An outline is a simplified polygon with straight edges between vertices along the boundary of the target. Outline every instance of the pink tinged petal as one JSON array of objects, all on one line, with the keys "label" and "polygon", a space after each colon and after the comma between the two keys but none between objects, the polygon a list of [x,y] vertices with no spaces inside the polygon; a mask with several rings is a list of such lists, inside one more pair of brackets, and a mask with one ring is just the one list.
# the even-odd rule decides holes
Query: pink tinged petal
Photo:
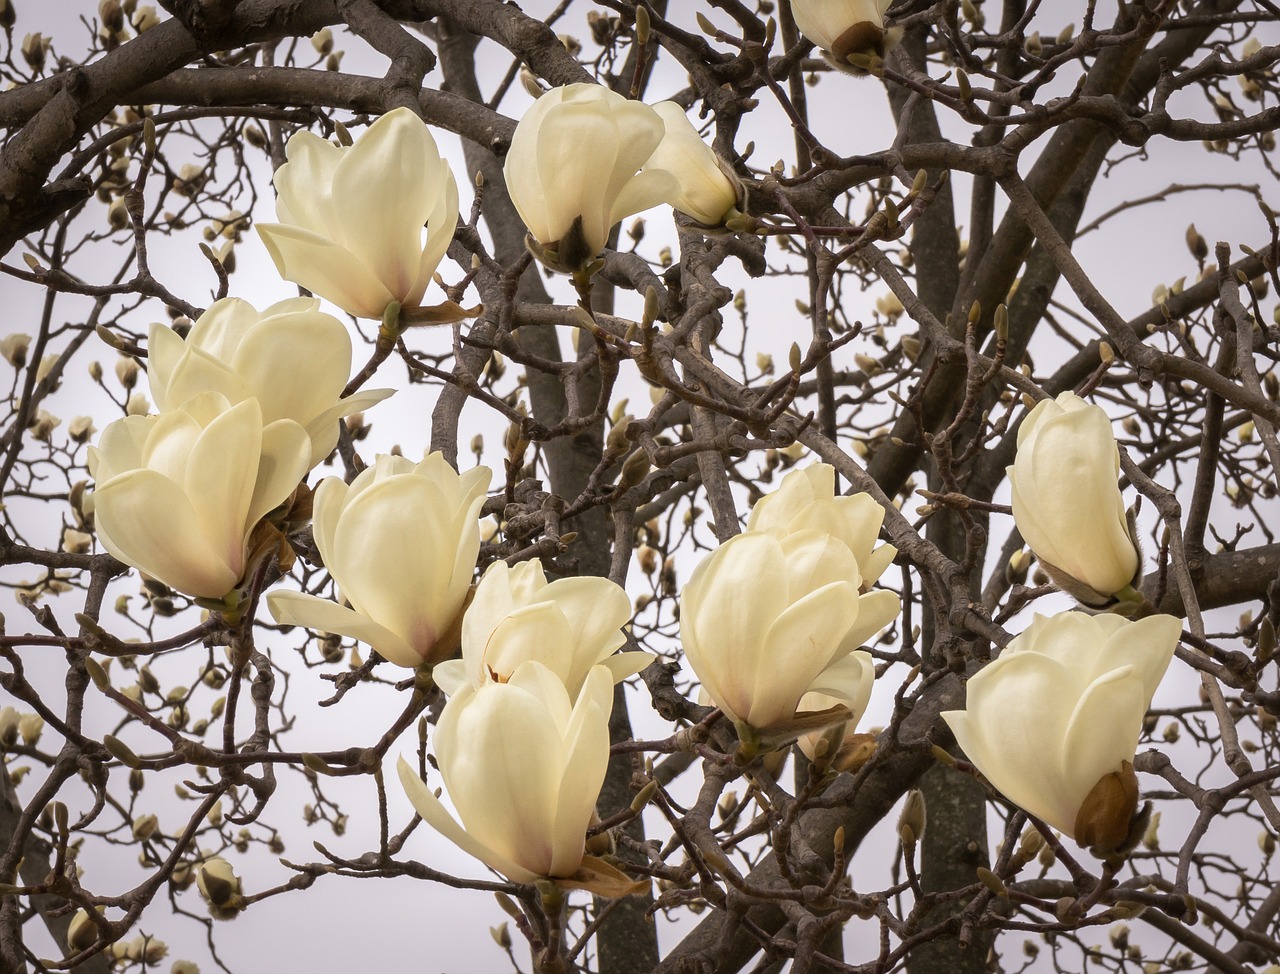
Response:
[{"label": "pink tinged petal", "polygon": [[273,617],[279,624],[301,626],[317,631],[335,633],[358,640],[371,647],[391,663],[415,669],[424,659],[398,635],[355,611],[334,601],[299,592],[280,591],[268,594],[267,603]]},{"label": "pink tinged petal", "polygon": [[273,181],[278,193],[277,217],[283,222],[296,224],[303,228],[322,233],[327,232],[328,212],[334,174],[344,151],[323,138],[304,130],[292,135],[287,146],[287,162],[274,174]]},{"label": "pink tinged petal", "polygon": [[564,735],[564,761],[556,808],[551,876],[569,876],[580,866],[585,844],[585,835],[606,774],[609,757],[609,720],[613,694],[613,680],[605,667],[594,667],[586,676]]},{"label": "pink tinged petal", "polygon": [[856,586],[850,582],[834,582],[793,603],[769,626],[758,655],[742,654],[739,664],[751,675],[752,689],[749,711],[739,714],[752,726],[763,729],[793,717],[800,699],[818,673],[827,667],[839,653],[842,639],[857,617]]},{"label": "pink tinged petal", "polygon": [[375,272],[395,300],[404,302],[417,285],[422,253],[422,231],[441,187],[423,176],[438,167],[440,157],[426,124],[407,108],[397,109],[381,117],[345,152],[334,173],[330,221],[330,236]]},{"label": "pink tinged petal", "polygon": [[849,650],[866,644],[897,617],[901,609],[901,601],[895,593],[878,589],[859,596],[857,600],[858,613],[855,621],[841,642],[842,649]]},{"label": "pink tinged petal", "polygon": [[[553,672],[565,685],[571,697],[578,687],[573,686],[585,676],[586,666],[578,667],[572,655],[571,632],[563,614],[553,603],[540,603],[515,610],[495,627],[484,650],[482,671],[488,670],[504,681],[524,662],[537,660]],[[472,683],[477,682],[474,671],[471,676]]]},{"label": "pink tinged petal", "polygon": [[328,300],[356,317],[379,319],[389,303],[397,298],[363,260],[324,236],[303,228],[285,224],[258,224],[258,231],[281,276]]},{"label": "pink tinged petal", "polygon": [[95,519],[99,527],[99,540],[112,555],[188,595],[209,598],[221,598],[233,588],[238,579],[240,567],[228,563],[221,548],[210,546],[204,539],[203,527],[192,504],[178,485],[152,470],[140,469],[123,474],[99,486],[95,493]]},{"label": "pink tinged petal", "polygon": [[465,852],[517,883],[531,883],[539,877],[511,859],[496,852],[477,840],[461,827],[402,757],[397,760],[397,771],[404,790],[414,808],[426,823]]},{"label": "pink tinged petal", "polygon": [[281,420],[267,426],[262,432],[261,452],[253,494],[247,517],[247,526],[250,530],[261,518],[288,499],[305,476],[310,467],[311,441],[305,430],[294,421]]}]

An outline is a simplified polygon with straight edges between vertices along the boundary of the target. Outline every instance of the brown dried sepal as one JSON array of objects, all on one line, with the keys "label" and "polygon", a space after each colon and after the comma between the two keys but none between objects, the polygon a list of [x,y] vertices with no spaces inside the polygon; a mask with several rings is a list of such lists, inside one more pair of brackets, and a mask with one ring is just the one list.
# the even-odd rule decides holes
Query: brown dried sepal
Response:
[{"label": "brown dried sepal", "polygon": [[1126,845],[1133,831],[1138,806],[1139,790],[1132,763],[1124,761],[1119,771],[1106,774],[1094,785],[1078,811],[1074,829],[1074,837],[1078,843],[1101,855],[1118,852]]}]

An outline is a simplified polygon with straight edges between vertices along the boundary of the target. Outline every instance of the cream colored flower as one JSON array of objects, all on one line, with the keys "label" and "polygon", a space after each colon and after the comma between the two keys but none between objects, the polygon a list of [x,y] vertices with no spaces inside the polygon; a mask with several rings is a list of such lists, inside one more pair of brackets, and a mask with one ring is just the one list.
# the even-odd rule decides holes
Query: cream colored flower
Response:
[{"label": "cream colored flower", "polygon": [[349,485],[335,477],[325,479],[316,491],[313,508],[313,533],[323,561],[348,605],[298,592],[280,591],[268,595],[269,610],[278,622],[349,636],[364,641],[393,663],[412,668],[454,653],[457,644],[437,645],[455,629],[472,579],[480,542],[478,515],[492,471],[480,466],[460,475],[436,452],[417,464],[403,457],[380,456]]},{"label": "cream colored flower", "polygon": [[527,883],[539,878],[571,878],[582,864],[586,835],[610,758],[608,723],[612,702],[612,675],[603,666],[592,667],[575,702],[571,700],[560,678],[536,660],[518,665],[507,683],[489,683],[477,688],[464,684],[443,708],[434,738],[435,755],[445,789],[457,814],[456,820],[402,757],[397,764],[401,782],[413,805],[426,822],[459,847],[514,882]]},{"label": "cream colored flower", "polygon": [[[1147,709],[1172,657],[1182,629],[1177,618],[1157,614],[1132,623],[1112,614],[1092,615],[1073,610],[1050,617],[1038,615],[1028,629],[1009,643],[997,658],[968,680],[965,710],[942,713],[966,756],[1010,801],[1083,844],[1114,848],[1124,837],[1136,808],[1137,794],[1131,766]],[[1106,828],[1098,826],[1095,804],[1113,785],[1129,784],[1129,800],[1106,803]]]},{"label": "cream colored flower", "polygon": [[504,176],[511,199],[534,240],[561,270],[577,271],[586,267],[603,249],[613,226],[624,218],[672,198],[679,188],[673,175],[659,168],[640,171],[664,137],[664,122],[657,112],[641,102],[629,100],[599,84],[574,84],[551,89],[539,97],[518,123],[504,166]]},{"label": "cream colored flower", "polygon": [[498,560],[486,570],[466,611],[462,627],[462,659],[442,661],[433,670],[434,680],[448,693],[453,694],[465,683],[477,688],[493,680],[506,681],[521,663],[535,658],[559,677],[574,700],[589,672],[597,663],[606,666],[616,683],[638,672],[655,658],[648,652],[614,653],[626,641],[622,629],[631,617],[630,600],[623,588],[606,578],[591,576],[567,577],[548,583],[539,560],[509,566]]},{"label": "cream colored flower", "polygon": [[664,135],[644,166],[644,170],[664,170],[674,177],[677,189],[675,194],[665,200],[673,207],[707,226],[719,226],[734,212],[739,200],[739,188],[736,180],[731,178],[725,165],[702,139],[680,105],[668,100],[652,106],[664,124]]},{"label": "cream colored flower", "polygon": [[96,532],[103,547],[114,556],[188,595],[217,599],[231,591],[245,572],[250,535],[260,519],[290,496],[308,469],[312,442],[301,425],[287,418],[264,425],[258,400],[250,398],[233,405],[220,393],[208,392],[190,398],[179,407],[158,416],[130,416],[107,425],[97,446],[89,449],[88,465],[97,485],[93,496]]},{"label": "cream colored flower", "polygon": [[260,313],[242,299],[229,298],[214,302],[194,324],[185,339],[163,324],[151,325],[147,374],[156,408],[162,412],[176,407],[193,395],[216,390],[233,403],[256,397],[266,424],[285,418],[303,425],[312,441],[311,466],[321,462],[337,445],[340,419],[369,407],[393,394],[391,389],[361,390],[346,398],[339,398],[351,374],[352,344],[345,326],[333,316],[320,312],[318,299],[297,298],[276,303]]},{"label": "cream colored flower", "polygon": [[842,650],[854,651],[891,622],[900,611],[900,599],[891,591],[870,588],[890,565],[898,551],[892,544],[876,545],[884,516],[884,509],[868,494],[835,495],[835,469],[826,463],[815,463],[789,472],[776,490],[762,497],[753,507],[747,523],[747,531],[766,531],[780,537],[796,531],[815,530],[830,534],[850,550],[858,566],[854,580],[859,586],[857,622],[842,642]]},{"label": "cream colored flower", "polygon": [[417,309],[452,239],[458,216],[457,184],[424,122],[407,108],[399,108],[385,114],[348,147],[339,147],[307,131],[296,132],[287,145],[288,162],[275,172],[278,224],[259,224],[258,230],[281,275],[359,317],[380,319],[392,301],[407,309]]},{"label": "cream colored flower", "polygon": [[682,592],[680,603],[680,632],[686,658],[711,699],[732,719],[760,730],[792,720],[803,695],[821,683],[824,671],[850,653],[841,646],[858,619],[858,566],[847,546],[824,532],[805,530],[778,537],[766,532],[744,532],[718,547],[697,566]]},{"label": "cream colored flower", "polygon": [[1136,582],[1141,566],[1117,482],[1119,453],[1106,412],[1066,391],[1053,400],[1043,400],[1035,406],[1019,428],[1016,462],[1006,469],[1011,483],[1013,515],[1018,529],[1049,575],[1071,594],[1085,602],[1101,603]]},{"label": "cream colored flower", "polygon": [[807,39],[832,54],[835,59],[843,62],[850,54],[865,53],[877,53],[883,55],[887,46],[884,25],[884,15],[893,0],[792,0],[792,12],[798,29]]}]

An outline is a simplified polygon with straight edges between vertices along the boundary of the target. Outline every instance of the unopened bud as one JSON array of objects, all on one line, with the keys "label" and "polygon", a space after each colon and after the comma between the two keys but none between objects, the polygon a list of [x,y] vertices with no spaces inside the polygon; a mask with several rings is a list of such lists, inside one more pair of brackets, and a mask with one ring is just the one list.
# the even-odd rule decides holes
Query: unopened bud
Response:
[{"label": "unopened bud", "polygon": [[926,807],[923,793],[918,789],[912,789],[908,793],[898,820],[897,829],[902,844],[907,847],[913,846],[923,838],[926,822]]}]

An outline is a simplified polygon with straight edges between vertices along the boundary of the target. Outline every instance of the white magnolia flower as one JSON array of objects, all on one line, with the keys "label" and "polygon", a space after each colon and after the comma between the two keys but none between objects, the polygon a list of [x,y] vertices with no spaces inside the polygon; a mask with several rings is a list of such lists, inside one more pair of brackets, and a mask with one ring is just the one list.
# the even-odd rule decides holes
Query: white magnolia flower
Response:
[{"label": "white magnolia flower", "polygon": [[289,418],[264,424],[258,400],[251,398],[232,404],[218,392],[205,392],[160,415],[130,416],[107,425],[96,447],[89,448],[88,465],[97,485],[93,495],[95,526],[99,541],[110,554],[188,595],[217,599],[231,591],[245,572],[251,533],[262,517],[289,498],[309,468],[312,446],[305,428]]},{"label": "white magnolia flower", "polygon": [[844,639],[841,649],[854,651],[891,622],[900,611],[900,598],[891,591],[870,588],[890,565],[898,551],[892,544],[876,545],[884,516],[884,509],[868,494],[835,495],[835,469],[826,463],[815,463],[789,472],[776,490],[764,496],[753,506],[747,525],[747,531],[766,531],[780,537],[799,530],[816,530],[830,534],[848,547],[858,566],[854,580],[859,587],[857,622]]},{"label": "white magnolia flower", "polygon": [[1043,400],[1035,406],[1019,428],[1016,460],[1007,470],[1012,490],[1013,517],[1021,534],[1050,576],[1071,594],[1087,602],[1100,603],[1134,583],[1141,566],[1117,482],[1119,453],[1106,411],[1066,391],[1053,400]]},{"label": "white magnolia flower", "polygon": [[407,309],[418,308],[436,269],[451,242],[458,218],[458,194],[455,180],[424,122],[407,108],[398,108],[381,117],[349,147],[340,147],[305,130],[294,134],[287,145],[288,162],[275,172],[278,224],[259,224],[258,230],[281,275],[355,315],[379,319],[392,301]]},{"label": "white magnolia flower", "polygon": [[391,389],[362,390],[345,399],[339,398],[349,378],[353,348],[345,326],[333,316],[320,312],[318,299],[297,298],[279,302],[260,313],[244,299],[228,298],[213,303],[194,324],[185,339],[163,324],[151,325],[147,371],[151,394],[159,411],[175,408],[193,395],[216,390],[233,403],[256,397],[265,423],[288,418],[302,425],[312,440],[311,465],[321,462],[336,446],[341,418],[369,407],[393,394]]},{"label": "white magnolia flower", "polygon": [[666,202],[704,225],[717,227],[733,212],[739,200],[738,184],[726,174],[726,168],[713,151],[702,139],[680,105],[667,100],[652,106],[664,124],[664,136],[644,166],[645,170],[664,170],[674,177],[678,189]]},{"label": "white magnolia flower", "polygon": [[603,666],[592,667],[574,703],[559,677],[541,663],[533,660],[518,665],[508,682],[460,687],[443,709],[434,738],[436,760],[444,786],[457,815],[456,820],[402,757],[398,763],[399,776],[410,801],[426,822],[459,847],[515,882],[527,883],[539,878],[571,878],[582,864],[586,835],[610,758],[608,723],[612,702],[612,675]]},{"label": "white magnolia flower", "polygon": [[411,668],[453,653],[457,646],[444,638],[455,631],[474,571],[480,543],[478,515],[492,471],[480,466],[460,475],[436,452],[417,464],[403,457],[380,456],[349,485],[336,477],[326,478],[316,490],[313,507],[313,535],[326,567],[348,605],[298,592],[280,591],[268,595],[269,609],[277,622],[345,635],[364,641],[393,663]]},{"label": "white magnolia flower", "polygon": [[678,188],[675,178],[663,169],[641,170],[664,137],[664,120],[650,107],[595,84],[574,84],[551,89],[539,97],[518,123],[504,165],[504,176],[511,199],[533,238],[562,270],[576,271],[585,267],[605,247],[611,228],[621,220],[673,197]]},{"label": "white magnolia flower", "polygon": [[766,532],[744,532],[718,547],[698,565],[683,590],[680,603],[680,632],[686,658],[711,699],[732,719],[761,730],[792,720],[802,697],[812,689],[820,689],[825,671],[852,651],[842,647],[859,614],[856,560],[844,544],[824,532],[805,530],[778,537]]},{"label": "white magnolia flower", "polygon": [[792,13],[798,29],[803,36],[841,61],[855,53],[877,53],[882,55],[889,45],[884,27],[884,16],[893,0],[792,0]]},{"label": "white magnolia flower", "polygon": [[1005,647],[999,657],[968,680],[965,710],[942,713],[966,756],[1007,799],[1084,845],[1114,848],[1125,837],[1137,803],[1137,789],[1131,766],[1147,709],[1172,657],[1182,630],[1178,619],[1160,614],[1132,622],[1112,614],[1092,615],[1075,611],[1048,617],[1037,615],[1030,627]]},{"label": "white magnolia flower", "polygon": [[526,660],[537,659],[562,680],[572,699],[577,696],[588,673],[598,664],[606,666],[616,682],[637,673],[655,658],[647,652],[614,653],[626,641],[622,629],[631,617],[630,599],[620,586],[606,578],[591,576],[567,577],[548,583],[540,562],[534,559],[510,567],[498,560],[486,570],[464,615],[462,627],[462,659],[442,661],[433,669],[433,679],[450,695],[465,683],[476,688],[494,680],[505,681]]}]

